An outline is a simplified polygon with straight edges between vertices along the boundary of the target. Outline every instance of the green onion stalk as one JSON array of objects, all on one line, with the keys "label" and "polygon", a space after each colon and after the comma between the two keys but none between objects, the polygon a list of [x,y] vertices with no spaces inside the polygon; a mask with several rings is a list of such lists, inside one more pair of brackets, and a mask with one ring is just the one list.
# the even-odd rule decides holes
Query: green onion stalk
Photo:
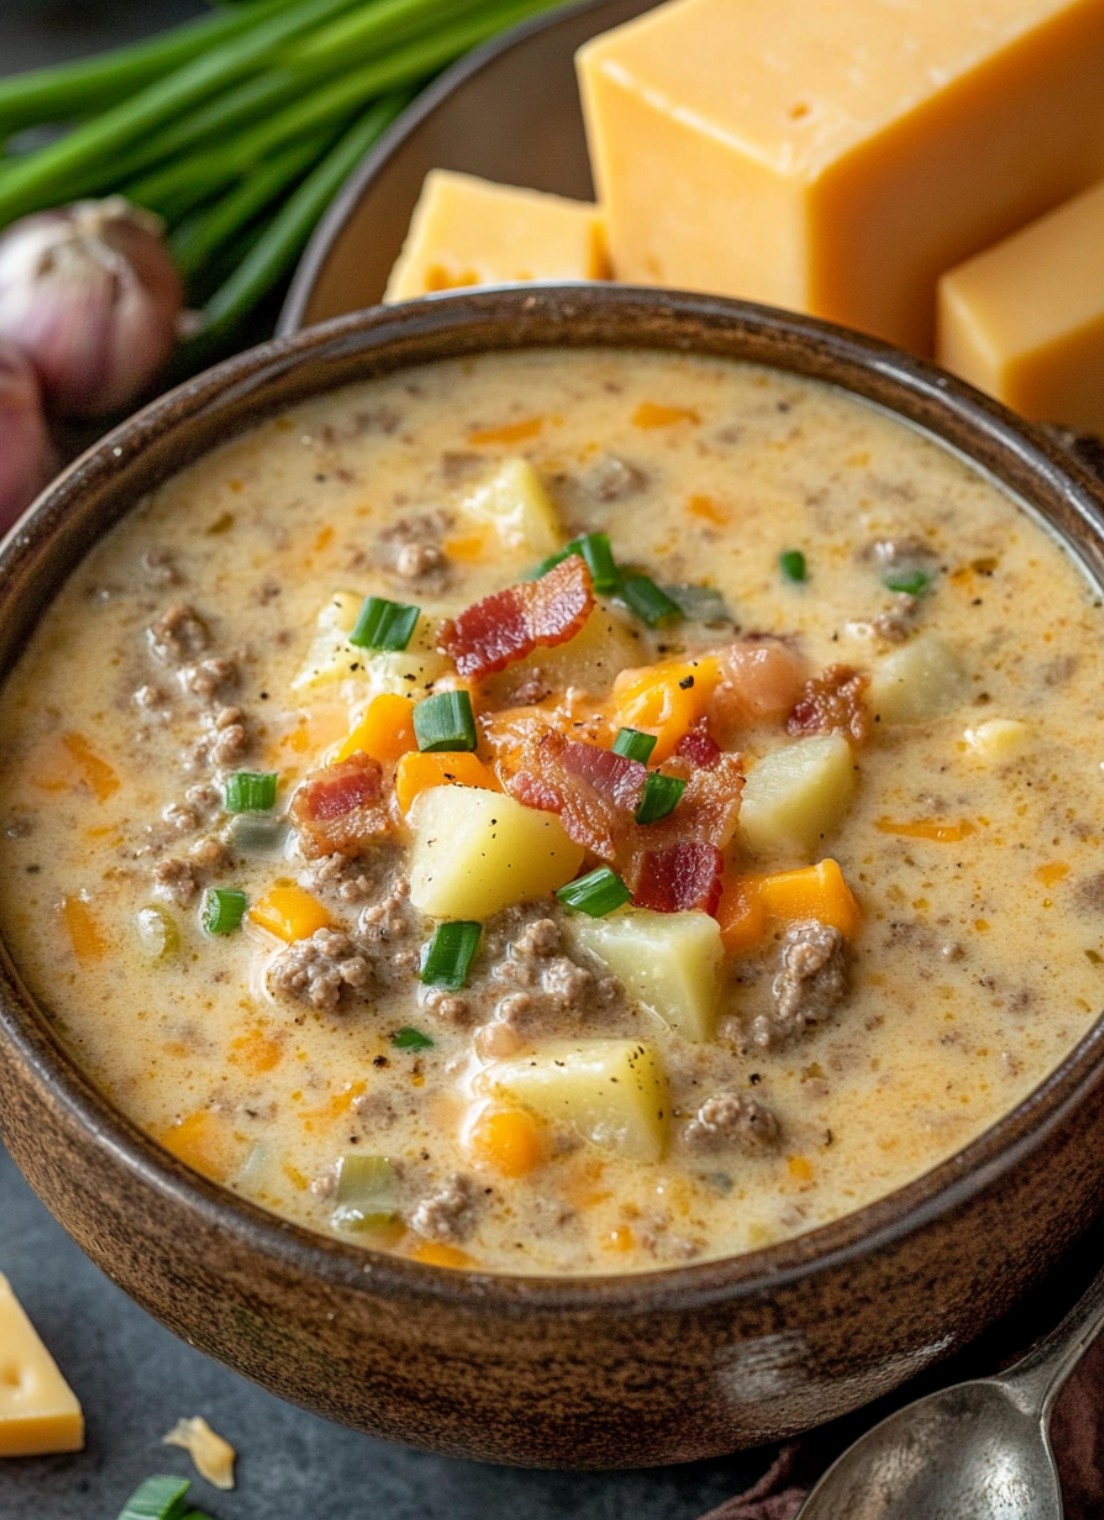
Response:
[{"label": "green onion stalk", "polygon": [[115,194],[162,218],[197,321],[174,364],[179,376],[258,336],[259,317],[294,265],[319,218],[347,176],[419,90],[459,56],[516,22],[552,7],[554,0],[251,0],[251,4],[225,7],[149,40],[94,58],[0,80],[0,231],[23,216],[69,202]]}]

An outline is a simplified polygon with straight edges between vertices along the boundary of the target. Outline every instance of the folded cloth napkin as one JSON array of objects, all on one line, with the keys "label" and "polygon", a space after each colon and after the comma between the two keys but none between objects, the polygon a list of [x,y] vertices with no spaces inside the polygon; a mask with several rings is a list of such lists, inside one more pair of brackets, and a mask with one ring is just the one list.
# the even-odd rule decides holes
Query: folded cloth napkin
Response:
[{"label": "folded cloth napkin", "polygon": [[[1059,1398],[1051,1423],[1051,1438],[1061,1478],[1066,1520],[1100,1520],[1104,1512],[1104,1335],[1083,1359]],[[839,1451],[825,1450],[819,1441],[789,1443],[781,1448],[763,1477],[750,1489],[710,1511],[702,1520],[794,1520],[812,1484]]]}]

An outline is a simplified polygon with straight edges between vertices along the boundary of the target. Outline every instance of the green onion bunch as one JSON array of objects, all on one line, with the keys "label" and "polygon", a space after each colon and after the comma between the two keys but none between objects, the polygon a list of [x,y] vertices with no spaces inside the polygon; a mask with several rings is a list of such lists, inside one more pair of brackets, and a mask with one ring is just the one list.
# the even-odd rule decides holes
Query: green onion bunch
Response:
[{"label": "green onion bunch", "polygon": [[249,338],[248,320],[294,265],[316,222],[346,177],[418,90],[462,53],[530,14],[550,8],[554,0],[250,0],[99,57],[0,80],[0,229],[32,211],[116,193],[166,220],[171,250],[202,323],[183,357],[190,368]]}]

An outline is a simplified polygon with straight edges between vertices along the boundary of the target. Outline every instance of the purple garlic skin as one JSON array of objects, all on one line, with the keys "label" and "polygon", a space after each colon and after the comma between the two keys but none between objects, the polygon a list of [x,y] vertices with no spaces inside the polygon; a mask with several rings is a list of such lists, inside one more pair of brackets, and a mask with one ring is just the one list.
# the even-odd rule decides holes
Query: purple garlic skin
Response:
[{"label": "purple garlic skin", "polygon": [[57,462],[44,415],[39,381],[31,363],[14,344],[0,338],[0,536],[6,532],[35,498],[56,471]]},{"label": "purple garlic skin", "polygon": [[182,283],[164,242],[160,220],[117,196],[30,215],[12,224],[0,236],[0,337],[12,340],[28,355],[38,372],[49,408],[65,416],[96,416],[124,408],[141,395],[170,354],[176,340],[183,299]]}]

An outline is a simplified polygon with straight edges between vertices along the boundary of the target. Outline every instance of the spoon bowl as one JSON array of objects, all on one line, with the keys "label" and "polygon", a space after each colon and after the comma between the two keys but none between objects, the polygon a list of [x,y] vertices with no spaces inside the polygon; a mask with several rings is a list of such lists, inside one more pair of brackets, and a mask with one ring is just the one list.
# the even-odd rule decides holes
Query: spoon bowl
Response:
[{"label": "spoon bowl", "polygon": [[1104,1270],[1058,1326],[1015,1366],[1001,1376],[962,1383],[936,1392],[895,1412],[854,1443],[822,1477],[797,1515],[797,1520],[993,1520],[1062,1520],[1063,1508],[1059,1478],[1048,1435],[1050,1414],[1061,1387],[1104,1323]]}]

